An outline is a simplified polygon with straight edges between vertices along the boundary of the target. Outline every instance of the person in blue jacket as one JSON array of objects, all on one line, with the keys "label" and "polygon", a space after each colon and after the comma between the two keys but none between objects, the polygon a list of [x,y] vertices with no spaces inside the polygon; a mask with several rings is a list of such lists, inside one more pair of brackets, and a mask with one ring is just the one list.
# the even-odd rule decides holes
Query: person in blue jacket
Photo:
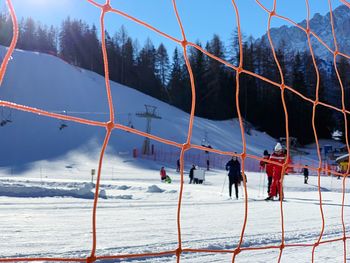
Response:
[{"label": "person in blue jacket", "polygon": [[233,156],[231,160],[226,164],[226,170],[230,172],[228,172],[229,182],[229,195],[231,199],[232,191],[232,186],[234,183],[235,187],[235,191],[236,199],[238,199],[238,187],[243,179],[242,177],[241,170],[240,162],[238,160],[236,156]]}]

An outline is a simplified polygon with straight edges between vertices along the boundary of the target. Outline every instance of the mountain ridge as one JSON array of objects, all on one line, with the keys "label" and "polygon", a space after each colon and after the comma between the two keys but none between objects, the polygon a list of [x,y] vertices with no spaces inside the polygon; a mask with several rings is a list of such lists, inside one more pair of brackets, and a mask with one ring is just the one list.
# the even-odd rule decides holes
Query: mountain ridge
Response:
[{"label": "mountain ridge", "polygon": [[[307,34],[295,26],[288,26],[284,25],[277,28],[270,28],[270,34],[273,42],[276,48],[282,48],[288,52],[293,54],[297,52],[309,51],[307,40]],[[343,40],[337,42],[338,47],[338,51],[346,54],[350,54],[350,33],[348,25],[350,24],[350,13],[347,6],[341,5],[332,11],[333,16],[334,26],[336,38]],[[323,42],[329,46],[333,50],[335,50],[330,19],[330,11],[327,14],[323,16],[317,13],[310,19],[310,27],[311,31],[321,38]],[[315,37],[311,35],[311,41],[312,47],[316,56],[326,61],[329,61],[333,60],[333,56],[331,52],[318,41]],[[262,41],[269,46],[269,44],[267,33],[256,41]],[[297,24],[305,28],[306,28],[306,19]]]}]

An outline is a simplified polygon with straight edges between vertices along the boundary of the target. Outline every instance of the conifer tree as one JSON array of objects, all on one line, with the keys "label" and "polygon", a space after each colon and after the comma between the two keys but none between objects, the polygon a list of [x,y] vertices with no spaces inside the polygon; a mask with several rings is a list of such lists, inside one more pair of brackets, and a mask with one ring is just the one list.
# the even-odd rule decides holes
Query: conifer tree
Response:
[{"label": "conifer tree", "polygon": [[172,60],[173,61],[171,67],[169,80],[168,87],[170,98],[170,102],[175,106],[187,112],[191,111],[190,110],[191,102],[191,92],[188,74],[182,55],[178,50],[178,48],[175,48]]}]

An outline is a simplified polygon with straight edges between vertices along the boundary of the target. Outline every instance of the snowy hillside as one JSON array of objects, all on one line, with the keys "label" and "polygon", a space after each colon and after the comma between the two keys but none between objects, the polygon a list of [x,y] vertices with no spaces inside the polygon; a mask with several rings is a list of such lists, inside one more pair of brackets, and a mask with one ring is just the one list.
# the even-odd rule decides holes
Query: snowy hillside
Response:
[{"label": "snowy hillside", "polygon": [[[75,67],[54,56],[39,53],[16,50],[13,55],[0,90],[1,99],[57,113],[94,120],[105,121],[109,119],[104,78],[92,72]],[[1,156],[7,156],[0,160],[0,167],[10,167],[18,172],[24,171],[33,162],[41,160],[53,161],[59,159],[68,159],[71,151],[95,158],[99,152],[105,133],[104,129],[69,122],[65,122],[15,110],[4,108],[1,112],[1,119],[11,119],[6,125],[0,127]],[[146,126],[146,119],[135,116],[136,112],[145,112],[144,104],[152,105],[157,107],[157,112],[163,119],[152,121],[152,134],[181,143],[185,142],[187,134],[189,115],[182,111],[128,87],[112,82],[111,87],[117,122],[127,126],[130,120],[135,128],[145,132]],[[237,120],[225,121],[212,121],[199,118],[195,118],[192,143],[200,145],[206,133],[212,147],[216,149],[241,152],[242,148],[239,125]],[[144,138],[126,132],[114,130],[107,151],[114,154],[123,153],[131,155],[132,149],[141,147]],[[248,152],[259,155],[266,149],[272,149],[275,143],[274,139],[260,132],[252,131],[251,136],[247,136]],[[5,48],[0,47],[0,57],[4,56]],[[63,123],[67,128],[60,129]],[[159,144],[153,142],[157,148]]]}]

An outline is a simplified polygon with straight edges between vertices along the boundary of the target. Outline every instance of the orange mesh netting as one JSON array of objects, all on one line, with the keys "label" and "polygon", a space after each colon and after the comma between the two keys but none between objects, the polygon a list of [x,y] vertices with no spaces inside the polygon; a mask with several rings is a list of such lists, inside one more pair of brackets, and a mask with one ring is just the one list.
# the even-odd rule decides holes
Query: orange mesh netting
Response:
[{"label": "orange mesh netting", "polygon": [[[0,262],[23,261],[59,261],[82,262],[92,262],[103,259],[113,259],[151,257],[157,257],[165,255],[175,255],[179,263],[182,252],[203,253],[232,253],[232,262],[234,262],[237,255],[242,252],[247,251],[272,249],[279,250],[278,262],[280,262],[285,247],[312,247],[312,263],[314,260],[316,248],[325,243],[343,241],[343,257],[345,263],[347,254],[346,247],[347,238],[344,217],[345,189],[346,178],[349,173],[349,167],[344,175],[322,167],[322,162],[317,131],[315,124],[315,115],[318,107],[325,107],[341,113],[344,117],[346,146],[349,154],[350,152],[347,124],[347,116],[349,112],[345,107],[344,87],[338,71],[336,60],[338,56],[350,59],[349,55],[341,53],[338,49],[337,40],[335,35],[331,1],[328,0],[330,14],[330,18],[335,49],[333,50],[318,36],[310,29],[310,10],[308,0],[305,1],[307,11],[306,28],[305,28],[288,18],[280,15],[276,12],[276,0],[274,0],[272,10],[267,9],[259,0],[255,1],[268,15],[268,24],[267,33],[272,53],[280,74],[280,84],[243,68],[243,51],[239,12],[234,0],[231,0],[235,13],[238,31],[240,55],[238,67],[213,55],[192,42],[187,41],[185,31],[177,9],[176,0],[172,0],[173,7],[182,36],[182,40],[175,38],[140,20],[110,6],[110,0],[106,0],[105,4],[100,4],[92,0],[85,0],[101,10],[100,21],[102,48],[105,76],[105,82],[109,108],[109,122],[103,122],[63,115],[5,101],[0,100],[0,106],[28,112],[57,119],[70,121],[92,126],[105,127],[106,131],[104,142],[100,154],[95,196],[93,205],[92,222],[92,243],[91,254],[86,258],[0,258]],[[199,249],[182,248],[181,221],[181,211],[184,181],[184,154],[190,149],[196,149],[224,155],[241,157],[243,172],[246,158],[251,158],[259,161],[264,160],[258,156],[247,154],[243,122],[239,105],[240,79],[240,74],[246,74],[268,83],[280,89],[285,118],[285,127],[287,152],[287,161],[290,156],[289,141],[288,113],[285,98],[285,91],[288,90],[301,98],[307,103],[311,103],[313,107],[312,116],[312,124],[318,155],[318,167],[308,167],[318,173],[318,180],[319,207],[322,221],[321,228],[317,242],[311,243],[285,244],[284,215],[283,202],[280,200],[281,232],[281,243],[275,246],[241,247],[244,239],[248,213],[248,195],[245,178],[243,176],[245,197],[244,204],[245,212],[239,241],[235,249],[231,250]],[[181,177],[177,211],[177,228],[178,244],[176,250],[164,251],[151,253],[96,256],[96,216],[99,188],[104,154],[112,132],[115,128],[149,138],[181,149],[180,160]],[[182,47],[184,57],[190,78],[192,95],[192,103],[186,143],[181,144],[168,140],[116,123],[114,117],[114,110],[110,88],[108,60],[106,51],[104,18],[107,13],[113,13],[124,17],[147,28],[176,43]],[[240,126],[243,148],[241,153],[230,152],[211,149],[191,143],[194,117],[196,96],[194,78],[187,54],[187,47],[192,47],[202,52],[209,57],[236,71],[236,104]],[[276,54],[273,42],[270,33],[271,19],[274,17],[282,19],[297,27],[305,33],[308,40],[308,44],[317,78],[315,99],[308,98],[285,84],[283,72]],[[325,226],[325,219],[323,209],[323,201],[320,184],[321,172],[331,173],[343,177],[342,188],[342,206],[341,219],[343,231],[343,236],[338,238],[322,240]],[[319,101],[319,88],[320,78],[319,73],[310,39],[310,35],[314,37],[333,55],[335,71],[341,90],[342,107],[341,108]],[[1,65],[0,72],[0,84],[4,77],[9,59],[14,50],[18,36],[18,26],[14,9],[10,0],[6,0],[13,24],[13,38]],[[288,164],[286,160],[283,166],[283,175],[288,167],[303,168],[303,165]],[[350,8],[350,4],[344,0],[340,1]],[[279,164],[271,161],[266,161],[271,163]],[[282,185],[284,176],[282,176]]]}]

